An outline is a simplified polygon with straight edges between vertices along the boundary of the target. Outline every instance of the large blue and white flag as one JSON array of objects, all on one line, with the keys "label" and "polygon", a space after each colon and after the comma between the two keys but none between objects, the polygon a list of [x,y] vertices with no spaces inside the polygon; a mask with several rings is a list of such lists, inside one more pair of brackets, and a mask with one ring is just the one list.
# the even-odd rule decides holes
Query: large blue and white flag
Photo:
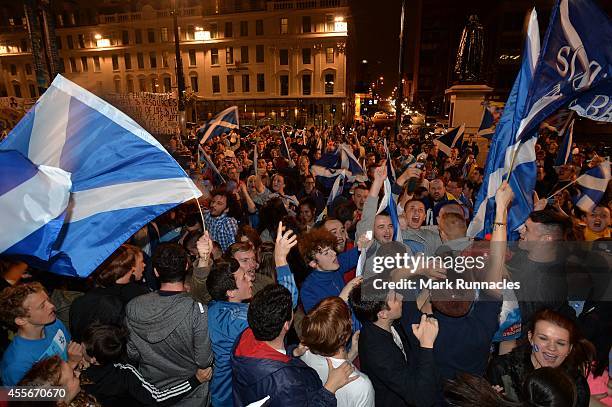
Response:
[{"label": "large blue and white flag", "polygon": [[197,136],[200,137],[200,144],[204,144],[208,139],[215,136],[219,136],[225,133],[229,133],[233,129],[237,129],[239,126],[239,114],[237,106],[231,106],[220,113],[203,127],[197,131]]},{"label": "large blue and white flag", "polygon": [[514,84],[495,132],[487,158],[483,183],[477,195],[474,207],[474,216],[468,228],[468,236],[482,239],[491,232],[495,214],[495,194],[508,174],[515,155],[514,168],[509,181],[515,195],[508,217],[508,229],[510,237],[515,238],[516,234],[515,230],[524,223],[533,206],[533,192],[536,180],[535,143],[537,139],[534,134],[528,139],[523,142],[518,142],[515,138],[520,122],[526,111],[527,97],[532,81],[540,49],[540,42],[536,11],[533,9],[530,16],[521,67]]},{"label": "large blue and white flag", "polygon": [[555,162],[554,166],[561,166],[572,163],[573,134],[574,120],[572,119],[570,123],[566,127],[563,131],[563,139],[559,146],[559,148]]},{"label": "large blue and white flag", "polygon": [[449,156],[451,155],[451,149],[456,148],[461,149],[465,127],[463,123],[462,125],[449,130],[444,134],[434,140],[435,145],[437,145],[440,151]]},{"label": "large blue and white flag", "polygon": [[[69,204],[62,228],[52,250],[49,268],[52,272],[73,276],[86,277],[124,242],[142,227],[168,210],[190,199],[200,197],[201,193],[185,172],[159,143],[132,119],[108,103],[58,74],[49,88],[0,145],[1,151],[16,150],[41,169],[44,165],[69,174],[72,183]],[[3,234],[18,234],[15,228],[3,228]],[[22,205],[18,200],[14,205]]]},{"label": "large blue and white flag", "polygon": [[598,166],[588,171],[575,180],[580,192],[579,196],[575,197],[574,200],[575,205],[586,212],[590,212],[601,200],[604,196],[610,180],[611,176],[610,162],[606,160]]},{"label": "large blue and white flag", "polygon": [[569,108],[573,110],[579,115],[592,120],[599,121],[612,122],[612,77],[608,77],[603,80],[594,88],[584,93],[569,104]]},{"label": "large blue and white flag", "polygon": [[[612,76],[612,23],[606,14],[591,0],[559,0],[552,11],[540,58],[535,73],[536,79],[529,93],[526,112],[516,135],[517,139],[529,138],[533,132],[545,118],[564,105],[572,106],[578,111],[588,111],[588,117],[599,121],[601,116],[608,117],[611,111],[604,111],[609,104],[602,99],[600,95],[609,97],[609,81]],[[600,83],[605,88],[600,91]]]},{"label": "large blue and white flag", "polygon": [[14,150],[0,151],[0,222],[2,229],[0,236],[0,253],[12,255],[26,255],[36,257],[47,262],[51,255],[51,250],[63,225],[67,207],[69,202],[71,185],[70,174],[58,168],[42,165],[36,166],[19,152]]},{"label": "large blue and white flag", "polygon": [[393,196],[391,184],[396,182],[396,175],[394,170],[390,153],[385,138],[384,143],[384,147],[386,154],[387,177],[383,182],[384,194],[381,204],[378,209],[377,214],[381,213],[386,208],[394,228],[393,240],[396,241],[402,242],[401,229],[397,207],[397,204]]}]

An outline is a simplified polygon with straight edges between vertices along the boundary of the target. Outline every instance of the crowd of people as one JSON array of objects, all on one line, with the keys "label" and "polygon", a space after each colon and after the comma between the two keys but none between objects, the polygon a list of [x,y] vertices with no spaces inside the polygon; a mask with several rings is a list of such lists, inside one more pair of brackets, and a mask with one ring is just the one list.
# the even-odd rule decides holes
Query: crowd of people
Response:
[{"label": "crowd of people", "polygon": [[[66,278],[35,269],[18,257],[0,258],[1,379],[4,386],[60,386],[67,391],[58,404],[73,406],[123,405],[240,406],[590,406],[612,405],[608,362],[612,344],[612,298],[610,294],[612,190],[587,214],[573,205],[574,185],[546,199],[604,160],[604,145],[574,145],[571,165],[554,166],[560,138],[544,128],[536,146],[538,170],[533,209],[520,232],[519,245],[508,243],[507,216],[515,194],[506,182],[496,193],[493,232],[480,242],[466,235],[484,173],[478,143],[469,139],[446,155],[431,140],[383,129],[364,121],[349,129],[341,125],[300,129],[261,126],[241,134],[237,130],[205,140],[202,154],[194,131],[191,140],[172,139],[166,149],[184,166],[203,196],[179,206],[146,225],[113,253],[88,279]],[[388,266],[382,274],[371,273],[376,256],[463,256],[478,253],[486,255],[486,281],[520,281],[522,289],[390,289],[373,294],[373,281],[383,275],[388,281],[453,281],[478,275],[434,264],[413,270]],[[314,163],[344,148],[351,152],[364,172],[351,174],[337,195],[328,200],[332,186],[313,169]],[[391,192],[397,207],[399,226],[388,209],[379,210],[390,168],[395,170]]]}]

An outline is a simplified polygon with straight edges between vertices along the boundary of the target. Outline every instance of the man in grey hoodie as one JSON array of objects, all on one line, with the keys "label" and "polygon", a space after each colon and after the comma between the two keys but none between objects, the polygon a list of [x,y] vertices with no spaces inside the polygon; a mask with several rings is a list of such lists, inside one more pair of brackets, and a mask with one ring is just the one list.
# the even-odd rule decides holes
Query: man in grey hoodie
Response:
[{"label": "man in grey hoodie", "polygon": [[[157,387],[164,389],[186,380],[193,376],[198,368],[207,368],[213,364],[213,354],[207,328],[207,307],[193,299],[184,289],[184,282],[188,266],[188,256],[185,250],[177,244],[165,243],[158,246],[153,257],[154,274],[159,278],[161,286],[159,291],[140,296],[129,302],[126,309],[126,324],[130,332],[130,339],[128,345],[128,358],[139,365],[139,370],[146,379],[154,383]],[[206,406],[210,402],[208,382],[204,382],[178,404],[182,406]]]}]

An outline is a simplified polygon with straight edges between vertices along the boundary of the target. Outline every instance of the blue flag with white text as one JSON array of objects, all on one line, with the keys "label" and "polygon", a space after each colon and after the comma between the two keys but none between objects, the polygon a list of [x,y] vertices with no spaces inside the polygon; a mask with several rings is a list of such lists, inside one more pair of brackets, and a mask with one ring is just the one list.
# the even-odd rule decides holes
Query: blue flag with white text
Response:
[{"label": "blue flag with white text", "polygon": [[526,113],[516,134],[517,139],[529,138],[532,131],[536,129],[545,118],[564,105],[575,106],[578,102],[583,110],[589,110],[589,118],[596,120],[601,116],[609,116],[610,112],[593,106],[605,104],[600,99],[599,85],[609,86],[609,81],[612,75],[612,24],[608,16],[591,0],[558,0],[552,12],[547,32],[542,47],[541,57],[534,73],[535,80],[529,94]]}]

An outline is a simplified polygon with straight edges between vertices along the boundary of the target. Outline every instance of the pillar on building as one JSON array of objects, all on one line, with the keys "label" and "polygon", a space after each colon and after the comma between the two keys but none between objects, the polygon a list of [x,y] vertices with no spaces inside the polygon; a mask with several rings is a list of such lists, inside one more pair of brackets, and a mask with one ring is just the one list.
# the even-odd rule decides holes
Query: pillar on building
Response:
[{"label": "pillar on building", "polygon": [[447,89],[445,93],[450,102],[449,123],[449,128],[465,125],[465,132],[464,141],[473,138],[478,144],[479,150],[478,163],[483,166],[488,152],[488,140],[482,137],[476,136],[481,123],[485,101],[487,97],[494,89],[484,84],[467,84],[456,84]]}]

